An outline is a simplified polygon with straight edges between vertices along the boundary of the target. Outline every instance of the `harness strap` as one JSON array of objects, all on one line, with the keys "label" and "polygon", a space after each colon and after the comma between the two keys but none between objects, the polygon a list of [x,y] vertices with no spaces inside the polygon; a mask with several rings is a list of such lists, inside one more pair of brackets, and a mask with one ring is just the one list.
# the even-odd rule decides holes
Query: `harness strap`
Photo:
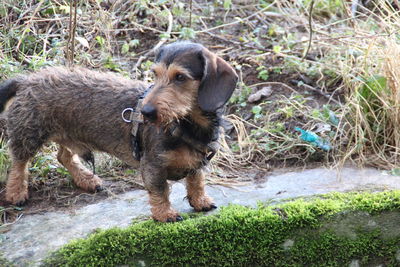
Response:
[{"label": "harness strap", "polygon": [[[136,106],[133,108],[127,108],[123,110],[121,115],[123,120],[128,123],[132,123],[132,127],[131,132],[132,138],[133,156],[134,156],[136,160],[140,161],[142,148],[141,147],[140,142],[139,129],[141,125],[142,123],[143,125],[143,116],[141,113],[142,104],[143,100],[151,89],[153,88],[153,85],[150,85],[139,97]],[[129,120],[125,118],[127,112],[130,112]]]},{"label": "harness strap", "polygon": [[[143,116],[141,113],[142,104],[143,100],[154,85],[151,85],[139,96],[137,104],[134,108],[127,108],[122,111],[121,115],[123,120],[128,123],[132,123],[132,127],[131,131],[132,139],[133,155],[136,160],[140,161],[142,149],[140,139],[139,131],[140,127],[143,123]],[[205,145],[201,142],[195,140],[183,132],[181,128],[177,124],[169,131],[171,136],[178,137],[182,139],[186,143],[187,143],[196,150],[204,155],[204,164],[211,160],[215,155],[219,148],[219,144],[218,140],[219,136],[219,130],[220,129],[216,128],[213,134],[212,140],[209,144]],[[125,116],[128,111],[130,114],[128,120]]]},{"label": "harness strap", "polygon": [[177,125],[170,130],[170,135],[172,136],[181,138],[184,142],[188,144],[197,151],[203,154],[204,154],[205,159],[204,157],[205,163],[206,163],[212,159],[214,157],[220,146],[220,145],[218,141],[219,135],[219,129],[217,128],[213,134],[212,142],[208,143],[210,144],[205,145],[201,142],[195,140],[189,136]]}]

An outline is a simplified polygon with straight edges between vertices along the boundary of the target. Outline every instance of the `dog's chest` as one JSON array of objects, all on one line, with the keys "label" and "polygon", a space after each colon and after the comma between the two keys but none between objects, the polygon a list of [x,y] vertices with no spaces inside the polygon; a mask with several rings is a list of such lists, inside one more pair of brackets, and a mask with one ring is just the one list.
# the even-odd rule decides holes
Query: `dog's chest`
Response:
[{"label": "dog's chest", "polygon": [[168,179],[174,180],[178,180],[183,178],[191,173],[193,173],[204,165],[204,154],[196,151],[192,149],[187,146],[182,146],[177,149],[166,151],[163,155],[168,174]]}]

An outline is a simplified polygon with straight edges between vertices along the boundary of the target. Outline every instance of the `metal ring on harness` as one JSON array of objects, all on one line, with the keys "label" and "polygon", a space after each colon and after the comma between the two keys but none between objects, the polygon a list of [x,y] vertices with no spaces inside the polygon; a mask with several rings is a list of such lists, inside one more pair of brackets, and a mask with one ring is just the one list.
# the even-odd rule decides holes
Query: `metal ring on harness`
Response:
[{"label": "metal ring on harness", "polygon": [[130,123],[133,121],[130,119],[126,119],[125,117],[125,113],[129,111],[130,112],[134,112],[134,109],[132,108],[125,108],[122,112],[121,114],[122,118],[124,121],[125,122]]}]

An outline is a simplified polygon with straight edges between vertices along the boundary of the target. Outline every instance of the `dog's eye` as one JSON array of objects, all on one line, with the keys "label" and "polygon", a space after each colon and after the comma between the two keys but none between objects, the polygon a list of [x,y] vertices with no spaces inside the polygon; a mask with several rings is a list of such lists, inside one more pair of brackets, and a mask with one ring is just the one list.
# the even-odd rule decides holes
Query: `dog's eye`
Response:
[{"label": "dog's eye", "polygon": [[178,74],[175,76],[175,80],[179,82],[182,82],[186,80],[186,76],[182,74]]}]

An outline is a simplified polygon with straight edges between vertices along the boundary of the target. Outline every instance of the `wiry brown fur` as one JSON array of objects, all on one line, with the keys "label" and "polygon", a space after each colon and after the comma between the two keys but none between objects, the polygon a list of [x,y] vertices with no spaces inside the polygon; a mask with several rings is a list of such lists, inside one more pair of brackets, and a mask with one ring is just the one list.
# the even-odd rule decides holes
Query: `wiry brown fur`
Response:
[{"label": "wiry brown fur", "polygon": [[[29,161],[46,141],[53,141],[59,144],[58,160],[68,169],[77,185],[89,191],[95,191],[101,189],[101,180],[82,165],[79,158],[96,151],[106,152],[119,158],[134,167],[140,167],[143,180],[149,195],[153,218],[160,221],[174,221],[182,219],[172,207],[168,199],[169,189],[167,180],[177,180],[187,177],[188,198],[194,209],[206,211],[215,208],[212,199],[205,194],[203,168],[206,163],[208,145],[212,142],[219,125],[219,111],[231,95],[236,82],[236,74],[227,63],[210,52],[201,45],[189,43],[175,43],[162,47],[156,58],[156,63],[153,69],[157,76],[154,86],[144,99],[142,111],[145,117],[145,123],[140,126],[137,138],[142,149],[140,163],[133,156],[131,129],[132,125],[123,121],[120,116],[123,109],[136,106],[140,96],[148,86],[144,83],[127,79],[115,74],[95,72],[82,68],[76,68],[72,71],[61,67],[48,68],[33,74],[18,77],[0,87],[0,105],[2,106],[13,92],[17,92],[15,98],[7,113],[7,124],[10,150],[13,162],[8,180],[6,196],[7,200],[15,204],[20,204],[28,199],[27,176],[27,166]],[[185,79],[179,80],[182,74]]]},{"label": "wiry brown fur", "polygon": [[[174,63],[167,67],[164,63],[154,65],[153,70],[157,79],[157,84],[145,99],[142,104],[152,103],[156,107],[158,114],[158,119],[157,123],[165,126],[174,121],[185,116],[194,109],[197,100],[196,96],[200,81],[194,80],[186,69],[177,63]],[[192,79],[183,84],[179,85],[171,83],[177,73],[184,74]]]},{"label": "wiry brown fur", "polygon": [[[7,130],[9,137],[9,148],[13,162],[7,185],[6,199],[15,204],[22,204],[28,197],[26,167],[28,162],[42,146],[46,141],[54,141],[60,145],[58,159],[70,172],[76,184],[84,189],[92,192],[100,189],[101,180],[84,167],[78,157],[94,150],[106,152],[116,156],[134,165],[139,166],[133,158],[130,146],[130,126],[121,120],[121,109],[131,107],[147,85],[141,82],[133,81],[111,73],[101,73],[78,67],[71,71],[62,67],[53,67],[44,69],[36,73],[15,78],[18,88],[18,92],[7,113]],[[24,170],[21,166],[25,166]]]}]

